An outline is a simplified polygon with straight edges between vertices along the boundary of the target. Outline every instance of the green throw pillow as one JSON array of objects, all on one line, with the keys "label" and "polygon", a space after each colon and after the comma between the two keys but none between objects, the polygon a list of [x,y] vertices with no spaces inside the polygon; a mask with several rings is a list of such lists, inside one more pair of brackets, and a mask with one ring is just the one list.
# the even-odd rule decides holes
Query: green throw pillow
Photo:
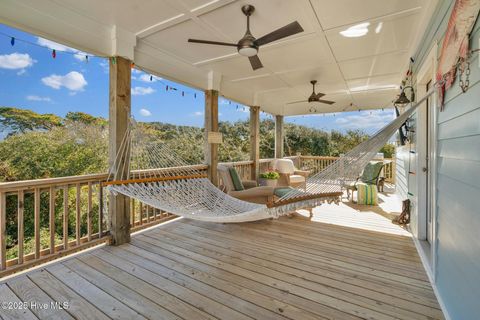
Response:
[{"label": "green throw pillow", "polygon": [[275,188],[274,193],[277,197],[281,198],[287,194],[288,193],[294,190],[292,187],[281,187],[279,188]]},{"label": "green throw pillow", "polygon": [[245,190],[242,182],[235,168],[231,167],[230,166],[229,171],[230,175],[235,189],[235,191],[240,191]]}]

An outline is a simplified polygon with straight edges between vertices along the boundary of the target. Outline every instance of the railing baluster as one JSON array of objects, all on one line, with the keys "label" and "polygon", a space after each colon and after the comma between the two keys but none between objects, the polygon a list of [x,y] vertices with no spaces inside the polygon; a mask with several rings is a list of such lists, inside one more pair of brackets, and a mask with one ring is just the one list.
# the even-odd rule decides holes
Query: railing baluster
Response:
[{"label": "railing baluster", "polygon": [[135,205],[136,207],[135,199],[132,198],[131,201],[131,210],[130,217],[131,223],[131,227],[134,227],[135,225]]},{"label": "railing baluster", "polygon": [[147,220],[146,218],[147,223],[150,222],[151,211],[153,208],[149,206],[147,208]]},{"label": "railing baluster", "polygon": [[35,249],[35,259],[38,259],[40,256],[40,190],[39,188],[35,188],[34,193],[34,227]]},{"label": "railing baluster", "polygon": [[0,270],[2,270],[6,269],[6,194],[2,192],[0,192]]},{"label": "railing baluster", "polygon": [[99,237],[100,239],[103,235],[103,212],[104,208],[103,197],[103,188],[101,183],[98,183],[99,193],[99,216],[98,229]]},{"label": "railing baluster", "polygon": [[92,213],[92,183],[90,182],[88,182],[88,199],[87,225],[87,237],[88,241],[91,241],[92,237],[91,238],[92,232],[92,223],[91,219]]},{"label": "railing baluster", "polygon": [[50,247],[50,252],[52,255],[55,251],[55,187],[51,186],[49,190],[49,215]]},{"label": "railing baluster", "polygon": [[68,185],[63,188],[63,249],[66,250],[68,249],[68,227],[69,213],[68,196],[69,190]]},{"label": "railing baluster", "polygon": [[80,184],[76,184],[76,245],[78,246],[80,245],[81,231],[81,208],[80,204],[81,204],[80,200],[81,194],[81,188]]},{"label": "railing baluster", "polygon": [[23,263],[24,253],[24,192],[25,191],[22,190],[18,191],[17,207],[18,209],[18,231],[17,229],[18,235],[17,234],[18,243],[18,264],[22,264]]}]

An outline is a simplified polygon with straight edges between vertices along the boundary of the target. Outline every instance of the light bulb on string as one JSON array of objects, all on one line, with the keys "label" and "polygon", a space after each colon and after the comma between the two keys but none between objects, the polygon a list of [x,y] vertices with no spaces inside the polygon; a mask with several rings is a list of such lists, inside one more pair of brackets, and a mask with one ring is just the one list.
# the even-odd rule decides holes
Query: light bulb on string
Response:
[{"label": "light bulb on string", "polygon": [[11,41],[10,42],[11,46],[14,46],[15,44],[15,38],[13,37],[11,37]]}]

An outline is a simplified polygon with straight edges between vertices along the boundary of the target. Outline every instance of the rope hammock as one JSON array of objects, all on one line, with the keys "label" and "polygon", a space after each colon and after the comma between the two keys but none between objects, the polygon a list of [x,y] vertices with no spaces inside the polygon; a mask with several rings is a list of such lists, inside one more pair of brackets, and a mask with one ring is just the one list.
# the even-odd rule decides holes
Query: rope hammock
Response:
[{"label": "rope hammock", "polygon": [[137,125],[132,121],[124,136],[115,160],[111,167],[106,185],[108,190],[115,195],[119,193],[138,200],[150,206],[176,215],[198,220],[223,223],[230,222],[242,222],[260,220],[280,216],[302,208],[311,208],[326,202],[339,202],[343,193],[343,187],[356,179],[367,164],[414,112],[423,101],[435,91],[434,87],[422,99],[368,139],[357,146],[323,170],[308,178],[305,188],[293,189],[277,200],[267,205],[251,203],[234,198],[223,192],[209,181],[202,166],[190,166],[171,151],[166,144],[153,138],[147,129]]}]

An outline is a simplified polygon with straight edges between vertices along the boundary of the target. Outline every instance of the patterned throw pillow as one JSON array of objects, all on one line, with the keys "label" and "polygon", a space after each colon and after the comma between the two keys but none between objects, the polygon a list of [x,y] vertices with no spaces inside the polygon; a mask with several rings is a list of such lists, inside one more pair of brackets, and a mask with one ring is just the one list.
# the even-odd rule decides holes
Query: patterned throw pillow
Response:
[{"label": "patterned throw pillow", "polygon": [[356,184],[357,190],[357,203],[359,204],[370,205],[377,205],[378,203],[378,195],[377,186],[373,184],[368,184],[360,182]]},{"label": "patterned throw pillow", "polygon": [[236,169],[232,167],[230,167],[229,170],[230,175],[235,189],[235,191],[240,191],[245,190],[245,189]]}]

